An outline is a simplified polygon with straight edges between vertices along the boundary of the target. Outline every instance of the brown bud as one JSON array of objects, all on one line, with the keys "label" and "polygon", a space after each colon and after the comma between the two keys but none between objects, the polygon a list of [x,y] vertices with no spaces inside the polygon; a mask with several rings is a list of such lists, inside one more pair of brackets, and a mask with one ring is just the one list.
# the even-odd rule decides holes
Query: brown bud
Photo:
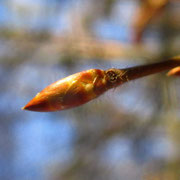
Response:
[{"label": "brown bud", "polygon": [[166,74],[169,76],[180,76],[180,66],[177,67],[172,69]]}]

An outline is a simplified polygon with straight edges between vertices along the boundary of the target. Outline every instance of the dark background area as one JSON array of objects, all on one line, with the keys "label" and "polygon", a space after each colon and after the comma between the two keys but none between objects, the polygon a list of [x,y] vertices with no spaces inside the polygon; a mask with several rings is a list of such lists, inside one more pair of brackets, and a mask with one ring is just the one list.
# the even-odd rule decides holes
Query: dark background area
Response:
[{"label": "dark background area", "polygon": [[180,79],[172,77],[167,77],[166,73],[162,73],[143,78],[123,85],[106,93],[99,98],[77,108],[53,113],[41,113],[24,111],[20,110],[35,94],[54,81],[79,71],[95,68],[106,69],[114,67],[121,68],[142,64],[155,62],[180,53],[180,2],[176,0],[95,0],[0,0],[0,140],[0,179],[7,180],[104,180],[180,180],[180,174],[180,102]]}]

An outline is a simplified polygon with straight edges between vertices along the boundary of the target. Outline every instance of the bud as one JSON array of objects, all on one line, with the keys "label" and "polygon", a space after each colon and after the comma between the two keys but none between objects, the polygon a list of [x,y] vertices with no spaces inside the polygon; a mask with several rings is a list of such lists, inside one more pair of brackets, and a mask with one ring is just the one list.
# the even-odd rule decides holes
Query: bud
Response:
[{"label": "bud", "polygon": [[169,76],[174,75],[180,76],[180,56],[176,56],[172,58],[162,62],[153,63],[153,64],[137,66],[123,69],[117,69],[113,68],[108,70],[92,69],[74,74],[58,81],[50,85],[43,90],[39,93],[26,105],[21,109],[27,110],[43,112],[57,111],[72,108],[84,104],[95,98],[99,96],[109,89],[116,87],[126,82],[149,75],[160,72],[165,70],[172,69],[168,74]]},{"label": "bud", "polygon": [[174,68],[170,70],[167,74],[169,76],[180,76],[180,66],[175,68]]},{"label": "bud", "polygon": [[106,91],[106,82],[105,73],[103,70],[95,69],[89,69],[91,70],[84,71],[71,75],[52,84],[47,87],[39,93],[26,105],[21,109],[25,110],[29,110],[33,111],[46,112],[62,110],[67,109],[81,105],[97,97]]}]

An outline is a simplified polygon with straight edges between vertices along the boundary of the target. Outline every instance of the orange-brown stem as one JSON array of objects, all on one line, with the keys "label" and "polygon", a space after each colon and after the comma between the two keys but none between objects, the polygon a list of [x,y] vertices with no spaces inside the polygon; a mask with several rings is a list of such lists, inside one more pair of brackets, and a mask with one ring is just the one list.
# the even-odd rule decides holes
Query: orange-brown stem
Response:
[{"label": "orange-brown stem", "polygon": [[163,71],[171,69],[175,67],[180,66],[180,57],[176,58],[175,58],[167,60],[162,62],[154,63],[153,64],[137,66],[129,68],[122,69],[118,69],[120,70],[122,75],[121,76],[121,80],[124,82],[128,82],[128,81],[143,77],[149,75]]}]

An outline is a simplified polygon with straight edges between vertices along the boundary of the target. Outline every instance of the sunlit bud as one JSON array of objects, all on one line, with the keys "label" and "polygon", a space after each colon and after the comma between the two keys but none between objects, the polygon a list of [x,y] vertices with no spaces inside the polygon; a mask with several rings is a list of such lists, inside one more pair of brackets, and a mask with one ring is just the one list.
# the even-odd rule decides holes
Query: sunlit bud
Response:
[{"label": "sunlit bud", "polygon": [[103,70],[95,69],[91,69],[89,70],[80,72],[67,77],[56,82],[50,85],[43,90],[39,93],[25,106],[22,109],[34,111],[46,112],[55,111],[66,109],[67,109],[81,105],[95,98],[101,94],[105,91],[106,91],[106,83],[105,74]]},{"label": "sunlit bud", "polygon": [[152,64],[137,66],[129,68],[121,69],[117,69],[113,68],[108,70],[92,69],[84,71],[71,75],[52,84],[47,87],[39,93],[26,105],[22,109],[34,111],[45,112],[55,111],[67,109],[75,107],[86,103],[99,96],[105,92],[110,89],[118,86],[126,82],[152,74],[160,72],[166,70],[173,69],[167,75],[180,75],[180,56],[177,56],[165,61]]},{"label": "sunlit bud", "polygon": [[169,76],[180,76],[180,66],[175,68],[174,68],[170,70],[167,74]]}]

